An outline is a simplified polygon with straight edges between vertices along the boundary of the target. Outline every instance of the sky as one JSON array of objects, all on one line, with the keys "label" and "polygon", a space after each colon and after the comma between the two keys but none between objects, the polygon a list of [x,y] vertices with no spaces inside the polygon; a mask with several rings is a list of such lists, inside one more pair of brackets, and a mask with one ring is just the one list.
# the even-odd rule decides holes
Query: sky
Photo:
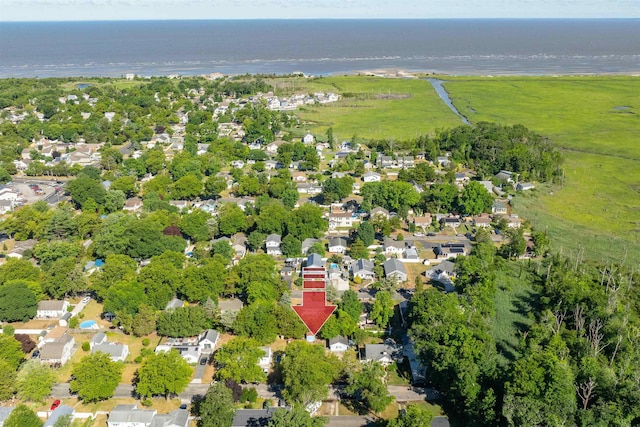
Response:
[{"label": "sky", "polygon": [[305,19],[324,18],[337,19],[360,18],[415,18],[420,19],[465,18],[640,18],[640,0],[0,0],[0,21],[56,21],[166,19]]}]

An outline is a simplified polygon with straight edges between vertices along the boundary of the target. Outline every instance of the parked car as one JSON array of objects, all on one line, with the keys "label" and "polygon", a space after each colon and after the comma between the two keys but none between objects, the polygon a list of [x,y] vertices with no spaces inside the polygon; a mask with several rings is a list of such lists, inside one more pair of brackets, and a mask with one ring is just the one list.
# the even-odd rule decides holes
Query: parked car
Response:
[{"label": "parked car", "polygon": [[40,354],[40,351],[38,350],[36,350],[32,353],[31,358],[33,359],[38,358]]},{"label": "parked car", "polygon": [[186,410],[187,408],[187,404],[181,404],[179,408],[182,410]]},{"label": "parked car", "polygon": [[88,297],[85,297],[80,301],[84,304],[88,303],[90,301],[91,297],[87,296]]},{"label": "parked car", "polygon": [[417,232],[412,235],[415,237],[423,237],[424,235],[424,234],[420,232]]},{"label": "parked car", "polygon": [[61,403],[62,402],[58,399],[54,401],[50,408],[51,411],[55,410]]},{"label": "parked car", "polygon": [[208,361],[208,358],[206,357],[204,357],[200,359],[199,364],[202,365],[206,365]]}]

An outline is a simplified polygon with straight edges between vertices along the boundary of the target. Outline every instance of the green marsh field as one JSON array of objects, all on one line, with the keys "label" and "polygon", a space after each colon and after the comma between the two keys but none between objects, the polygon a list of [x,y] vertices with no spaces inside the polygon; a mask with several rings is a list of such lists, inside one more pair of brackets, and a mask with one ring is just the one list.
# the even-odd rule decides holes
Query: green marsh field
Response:
[{"label": "green marsh field", "polygon": [[[547,137],[562,150],[565,160],[565,181],[563,186],[539,187],[534,194],[516,197],[513,204],[517,213],[530,220],[539,229],[547,229],[551,235],[554,249],[566,253],[580,254],[591,259],[626,260],[640,262],[640,77],[624,76],[502,77],[460,77],[440,76],[456,108],[472,122],[491,121],[506,124],[520,123]],[[303,83],[298,80],[296,90],[331,91],[343,94],[344,98],[339,103],[305,108],[300,115],[312,132],[322,135],[330,125],[338,139],[348,139],[352,137],[405,139],[459,125],[460,121],[446,106],[427,81],[351,76],[319,78]],[[283,90],[291,90],[290,81],[280,80]]]}]

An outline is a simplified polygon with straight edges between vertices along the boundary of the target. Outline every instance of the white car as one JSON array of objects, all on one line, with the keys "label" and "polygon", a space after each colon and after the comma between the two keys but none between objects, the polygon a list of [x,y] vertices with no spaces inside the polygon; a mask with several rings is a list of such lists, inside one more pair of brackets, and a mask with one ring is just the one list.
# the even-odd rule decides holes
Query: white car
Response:
[{"label": "white car", "polygon": [[415,237],[423,237],[424,235],[423,233],[419,232],[415,233],[412,235]]},{"label": "white car", "polygon": [[86,304],[90,301],[91,297],[87,297],[89,296],[85,297],[81,300],[81,303]]}]

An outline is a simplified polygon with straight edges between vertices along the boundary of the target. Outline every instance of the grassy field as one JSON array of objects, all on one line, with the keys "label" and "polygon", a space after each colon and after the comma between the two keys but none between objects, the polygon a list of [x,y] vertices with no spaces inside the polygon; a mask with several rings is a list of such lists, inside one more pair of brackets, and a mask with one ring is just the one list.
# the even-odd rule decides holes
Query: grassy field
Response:
[{"label": "grassy field", "polygon": [[508,124],[520,123],[550,138],[552,142],[562,149],[565,156],[565,186],[556,188],[542,188],[535,199],[519,197],[515,201],[516,211],[539,227],[547,227],[553,239],[553,248],[576,252],[584,247],[585,256],[595,259],[610,258],[619,260],[626,255],[629,260],[640,261],[640,78],[627,76],[585,77],[537,77],[463,78],[447,77],[445,86],[457,108],[473,122],[492,121]]},{"label": "grassy field", "polygon": [[498,289],[495,296],[495,315],[490,322],[490,331],[496,343],[497,348],[503,362],[512,361],[518,356],[518,350],[520,331],[528,330],[533,321],[527,315],[536,303],[537,295],[532,288],[530,275],[526,270],[524,263],[509,263],[509,268],[505,271],[498,271],[497,279]]},{"label": "grassy field", "polygon": [[412,138],[422,134],[433,133],[436,129],[456,126],[461,122],[445,105],[428,82],[423,80],[409,80],[355,76],[327,77],[303,81],[296,79],[279,79],[276,83],[269,81],[283,92],[325,91],[343,94],[343,98],[339,102],[316,106],[307,106],[297,114],[308,123],[308,130],[317,135],[323,136],[329,126],[333,127],[335,138],[339,140],[350,139],[354,136],[365,138],[388,138],[400,140]]}]

